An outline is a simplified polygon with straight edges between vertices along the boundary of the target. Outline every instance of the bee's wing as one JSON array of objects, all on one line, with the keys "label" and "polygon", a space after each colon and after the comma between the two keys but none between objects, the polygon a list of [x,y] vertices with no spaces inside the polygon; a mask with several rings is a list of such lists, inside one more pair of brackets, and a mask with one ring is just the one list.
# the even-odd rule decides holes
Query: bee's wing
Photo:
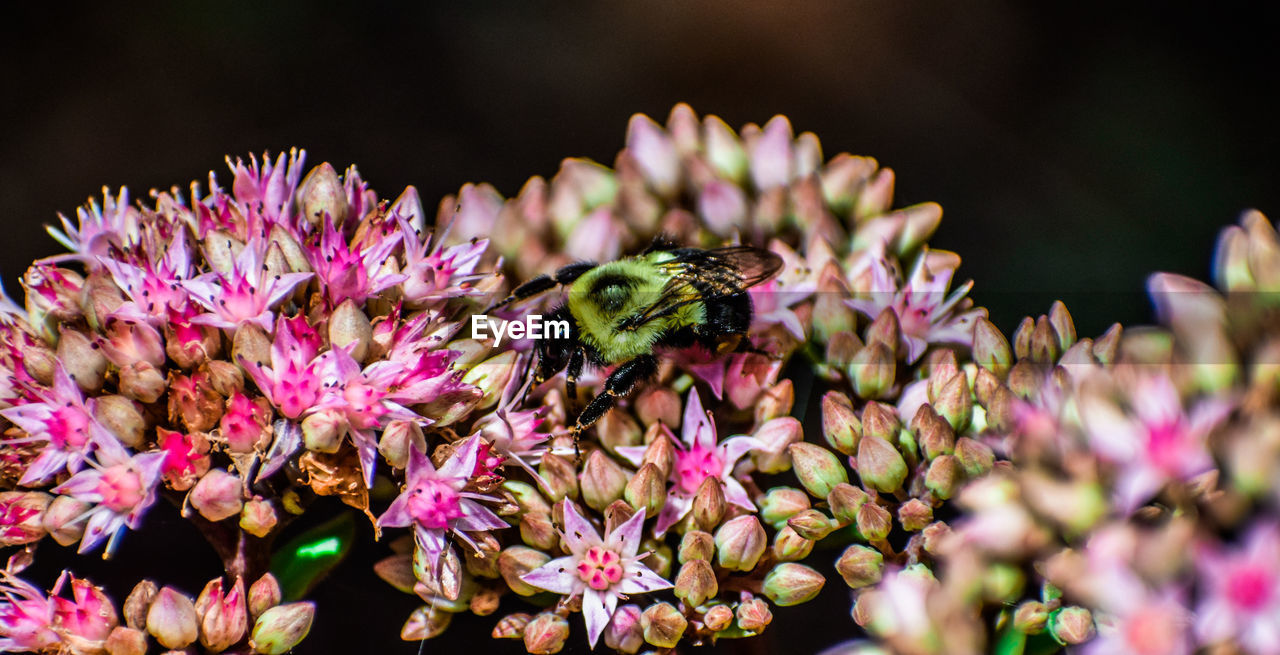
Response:
[{"label": "bee's wing", "polygon": [[633,325],[638,325],[672,313],[687,305],[732,295],[774,277],[783,265],[782,259],[772,252],[747,246],[734,246],[710,250],[684,249],[674,258],[661,263],[659,267],[670,276],[659,297],[642,312],[628,321]]},{"label": "bee's wing", "polygon": [[707,258],[714,260],[718,266],[734,269],[741,279],[741,288],[745,289],[766,281],[776,276],[783,266],[783,261],[779,255],[767,250],[746,246],[730,246],[706,251]]}]

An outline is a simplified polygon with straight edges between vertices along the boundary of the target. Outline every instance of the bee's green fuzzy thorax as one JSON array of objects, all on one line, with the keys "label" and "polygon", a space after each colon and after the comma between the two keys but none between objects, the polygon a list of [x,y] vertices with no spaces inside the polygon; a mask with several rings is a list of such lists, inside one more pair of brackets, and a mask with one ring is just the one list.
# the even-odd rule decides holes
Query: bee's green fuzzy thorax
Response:
[{"label": "bee's green fuzzy thorax", "polygon": [[706,308],[700,303],[690,303],[672,314],[642,324],[632,329],[620,329],[621,321],[642,313],[659,299],[671,276],[658,263],[670,258],[670,253],[658,252],[643,257],[620,260],[596,267],[575,281],[569,289],[567,307],[579,326],[581,341],[596,350],[602,360],[608,363],[617,363],[652,352],[656,343],[669,328],[702,323]]}]

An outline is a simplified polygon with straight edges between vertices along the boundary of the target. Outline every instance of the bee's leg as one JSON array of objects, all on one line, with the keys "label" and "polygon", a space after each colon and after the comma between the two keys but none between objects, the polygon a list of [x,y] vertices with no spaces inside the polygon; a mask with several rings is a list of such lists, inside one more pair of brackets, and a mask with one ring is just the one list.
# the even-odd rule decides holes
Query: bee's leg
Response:
[{"label": "bee's leg", "polygon": [[554,275],[540,275],[530,279],[516,287],[506,298],[486,309],[485,314],[516,301],[525,299],[551,289],[558,285],[562,285],[571,283],[587,271],[598,266],[593,262],[577,262],[558,269]]},{"label": "bee's leg", "polygon": [[658,361],[654,355],[648,354],[637,357],[618,366],[606,381],[603,392],[594,398],[577,418],[572,429],[576,450],[580,433],[595,423],[616,404],[618,398],[627,396],[639,382],[656,374],[658,369]]},{"label": "bee's leg", "polygon": [[579,406],[577,386],[577,381],[581,374],[584,364],[584,354],[582,348],[577,348],[570,355],[566,368],[566,403],[571,412],[577,413]]}]

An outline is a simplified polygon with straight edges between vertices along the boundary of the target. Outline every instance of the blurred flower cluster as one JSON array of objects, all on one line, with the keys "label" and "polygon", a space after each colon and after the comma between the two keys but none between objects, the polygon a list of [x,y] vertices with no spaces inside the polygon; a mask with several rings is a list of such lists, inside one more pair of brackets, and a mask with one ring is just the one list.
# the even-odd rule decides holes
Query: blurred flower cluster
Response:
[{"label": "blurred flower cluster", "polygon": [[[341,499],[390,550],[374,571],[394,588],[422,599],[400,633],[406,641],[437,637],[461,611],[492,617],[492,637],[519,640],[530,654],[556,653],[572,641],[632,654],[755,636],[768,628],[776,608],[811,602],[832,579],[851,602],[843,653],[1191,653],[1280,653],[1280,367],[1280,240],[1264,216],[1250,212],[1218,241],[1214,286],[1166,273],[1149,280],[1160,324],[1081,338],[1061,302],[1004,335],[953,279],[961,258],[926,245],[942,217],[936,203],[893,209],[894,174],[865,156],[823,156],[816,136],[795,133],[785,117],[737,130],[680,104],[664,126],[637,114],[613,167],[570,158],[550,181],[534,177],[510,200],[488,185],[466,185],[429,217],[412,186],[393,200],[380,199],[351,167],[342,176],[326,163],[304,172],[304,152],[231,163],[232,185],[152,193],[149,203],[107,193],[49,231],[70,252],[35,262],[22,279],[25,302],[0,302],[0,541],[14,551],[0,581],[0,650],[130,655],[167,650],[285,653],[306,637],[316,608],[287,577],[299,558],[345,553],[349,534],[299,546],[289,523]],[[579,260],[608,261],[636,252],[659,234],[694,248],[739,243],[770,249],[785,262],[778,276],[753,288],[752,352],[713,356],[696,348],[662,353],[660,371],[574,443],[570,430],[580,399],[567,397],[563,380],[531,382],[532,342],[472,338],[466,325],[519,281]],[[116,605],[105,591],[66,572],[47,593],[19,577],[44,541],[110,555],[161,506],[174,507],[199,528],[225,567],[195,598],[144,578]],[[599,393],[607,371],[594,370],[576,382]],[[557,299],[554,293],[519,305],[532,314]]]}]

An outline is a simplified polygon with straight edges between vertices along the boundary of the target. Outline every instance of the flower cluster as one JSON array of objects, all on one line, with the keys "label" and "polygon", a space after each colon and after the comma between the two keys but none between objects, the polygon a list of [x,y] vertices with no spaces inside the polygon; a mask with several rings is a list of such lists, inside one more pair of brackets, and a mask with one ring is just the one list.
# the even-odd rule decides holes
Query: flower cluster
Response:
[{"label": "flower cluster", "polygon": [[[1276,320],[1280,238],[1262,215],[1252,212],[1219,239],[1214,286],[1164,273],[1149,282],[1160,325],[1081,337],[1061,302],[1005,336],[953,279],[961,259],[926,244],[942,218],[935,203],[892,209],[894,174],[871,159],[842,154],[824,161],[816,136],[798,135],[784,117],[736,131],[681,104],[663,126],[638,114],[612,167],[570,158],[552,179],[533,178],[510,200],[488,185],[466,185],[429,218],[414,188],[384,201],[356,173],[322,164],[304,175],[302,152],[232,164],[232,187],[154,192],[147,204],[108,194],[49,231],[71,252],[37,261],[22,278],[25,302],[0,301],[0,484],[0,541],[20,549],[0,582],[0,650],[134,654],[159,649],[284,653],[306,636],[315,608],[267,571],[272,540],[321,496],[334,496],[361,513],[390,550],[374,569],[389,585],[422,601],[401,630],[406,641],[437,637],[459,612],[493,616],[493,637],[520,640],[531,654],[556,653],[572,640],[629,654],[755,636],[770,626],[775,608],[811,602],[834,574],[853,594],[847,653],[1187,652],[1280,653],[1280,571],[1276,473],[1280,468],[1280,324]],[[581,404],[558,379],[534,381],[529,343],[470,338],[463,327],[519,280],[579,259],[607,261],[636,251],[659,234],[696,248],[741,243],[772,250],[784,264],[777,276],[750,289],[754,317],[746,349],[718,356],[697,347],[660,352],[660,370],[576,441],[571,427]],[[205,535],[226,569],[195,600],[144,579],[117,610],[103,590],[65,575],[47,594],[18,576],[41,539],[111,555],[163,504],[178,507]],[[344,538],[329,536],[294,552],[341,560]],[[608,370],[587,370],[575,383],[600,394]]]}]

